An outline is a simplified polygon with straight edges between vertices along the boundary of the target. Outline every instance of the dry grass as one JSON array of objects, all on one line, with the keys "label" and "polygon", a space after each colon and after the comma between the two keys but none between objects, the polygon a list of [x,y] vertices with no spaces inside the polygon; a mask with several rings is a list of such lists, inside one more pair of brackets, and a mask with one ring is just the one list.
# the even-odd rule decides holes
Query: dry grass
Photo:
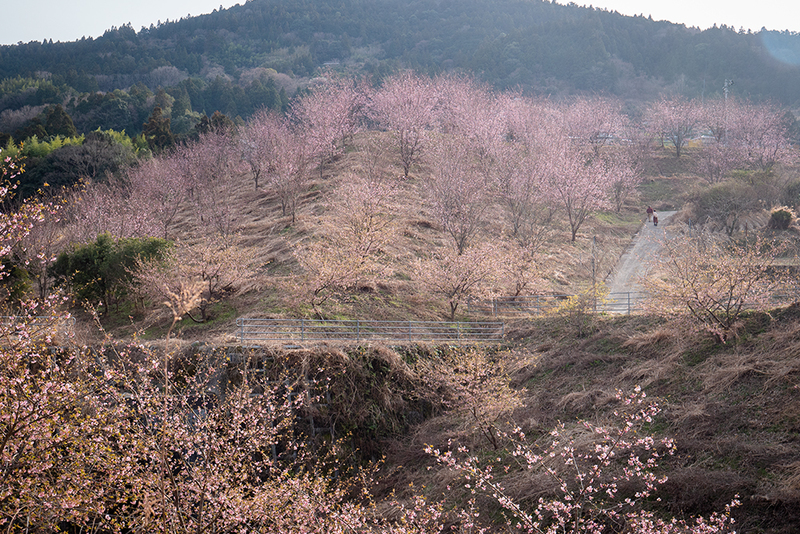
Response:
[{"label": "dry grass", "polygon": [[800,493],[800,461],[795,461],[783,467],[783,476],[781,476],[780,481],[781,489],[785,492],[791,494],[796,494]]},{"label": "dry grass", "polygon": [[558,401],[556,405],[559,409],[568,410],[573,412],[586,413],[603,408],[611,403],[615,400],[615,391],[599,388],[591,388],[593,389],[577,391],[565,394]]},{"label": "dry grass", "polygon": [[672,341],[675,337],[676,333],[674,329],[662,328],[656,328],[656,329],[638,334],[631,337],[623,343],[623,347],[634,351],[651,350],[658,346]]},{"label": "dry grass", "polygon": [[[708,513],[722,508],[736,492],[748,499],[739,516],[742,527],[765,526],[764,531],[778,533],[792,516],[787,510],[800,505],[800,469],[791,456],[800,457],[800,447],[794,438],[800,430],[800,321],[790,317],[772,322],[755,335],[744,326],[739,339],[727,347],[711,346],[703,334],[652,318],[599,319],[593,334],[579,338],[558,318],[512,320],[507,323],[508,343],[514,347],[513,358],[507,362],[513,384],[519,388],[524,404],[506,419],[521,425],[532,437],[545,434],[562,420],[582,444],[582,430],[574,424],[580,417],[602,422],[607,418],[616,389],[628,390],[639,384],[665,408],[654,425],[657,433],[677,437],[679,455],[664,466],[670,478],[662,493],[667,511],[673,514]],[[352,443],[368,457],[386,456],[385,476],[376,492],[384,494],[393,489],[425,486],[427,494],[464,498],[445,488],[457,485],[453,473],[436,468],[423,449],[426,444],[445,449],[450,441],[482,451],[487,442],[476,429],[442,410],[441,397],[397,351],[373,346],[355,355],[352,348],[332,346],[318,351],[299,351],[293,355],[305,368],[324,367],[337,379],[335,396],[343,427],[345,418],[355,423]],[[446,239],[435,225],[420,189],[420,173],[402,185],[404,198],[416,209],[402,215],[402,237],[386,249],[394,273],[351,301],[338,300],[330,304],[329,312],[338,316],[368,316],[379,319],[418,317],[436,319],[444,308],[420,292],[412,276],[412,262],[432,247],[444,246]],[[566,245],[568,237],[556,235],[548,245],[546,276],[552,290],[568,293],[589,279],[585,261],[591,255],[590,233],[605,232],[601,242],[612,265],[627,245],[626,234],[615,235],[607,224],[597,219],[584,229],[577,245]],[[268,264],[273,290],[280,293],[282,276],[296,269],[290,244],[313,233],[315,209],[305,205],[295,226],[277,224],[259,232],[260,220],[244,226],[243,241],[260,249],[260,260]],[[504,480],[509,493],[526,503],[553,492],[553,479],[538,472],[511,472]],[[303,313],[296,303],[278,297],[258,313],[270,314],[282,309]],[[336,181],[328,177],[316,183],[321,197]],[[241,307],[264,304],[245,295],[237,295]],[[262,196],[260,209],[278,208]],[[420,353],[436,351],[436,347],[422,347]],[[377,424],[380,434],[364,430]]]},{"label": "dry grass", "polygon": [[[227,303],[238,315],[261,316],[307,316],[310,312],[308,304],[296,290],[301,269],[295,256],[294,247],[305,240],[314,239],[332,193],[348,172],[360,165],[361,154],[356,149],[311,173],[308,189],[299,202],[295,222],[281,214],[280,200],[264,189],[256,189],[249,172],[234,173],[225,185],[226,200],[237,208],[238,243],[247,249],[253,264],[253,276],[242,284],[235,293],[225,297]],[[430,171],[424,164],[413,171],[410,179],[397,181],[399,202],[396,208],[399,236],[383,248],[384,262],[389,268],[386,276],[374,283],[367,284],[354,295],[340,295],[326,303],[325,314],[331,317],[358,317],[382,320],[397,319],[439,320],[447,316],[447,305],[424,292],[413,276],[415,262],[432,251],[448,245],[450,238],[438,227],[425,192],[425,185],[430,179]],[[640,224],[639,203],[633,199],[621,215],[609,214],[588,218],[574,243],[570,243],[567,225],[559,213],[553,221],[553,232],[544,246],[539,265],[544,281],[541,289],[558,293],[575,293],[588,284],[593,256],[599,277],[609,274]],[[187,201],[169,230],[169,237],[189,244],[208,231],[193,205]],[[477,240],[496,240],[508,231],[503,206],[492,205]],[[177,334],[188,339],[227,339],[223,325],[214,323],[205,328],[179,326]],[[106,327],[123,338],[135,332],[151,329],[159,323],[156,315],[136,327],[127,321]],[[400,176],[399,169],[389,164],[385,171],[390,176]]]},{"label": "dry grass", "polygon": [[[706,336],[655,317],[598,318],[589,334],[580,336],[557,317],[508,320],[505,357],[510,380],[524,404],[506,417],[534,437],[545,434],[561,420],[582,445],[592,443],[577,423],[578,419],[606,422],[617,388],[628,391],[639,384],[665,408],[652,426],[653,433],[677,437],[678,455],[663,468],[670,478],[665,488],[665,510],[678,515],[719,510],[738,491],[746,502],[740,517],[743,528],[762,528],[762,532],[783,533],[800,508],[800,342],[800,312],[791,309],[762,324],[744,325],[739,338],[724,347],[710,343]],[[433,495],[445,495],[455,482],[452,472],[427,468],[434,463],[423,451],[425,443],[444,449],[449,440],[485,451],[487,441],[472,427],[445,411],[443,400],[451,393],[432,384],[414,364],[414,358],[433,358],[440,347],[395,348],[333,344],[305,350],[262,349],[260,357],[272,359],[280,369],[319,379],[330,379],[335,425],[364,459],[386,458],[385,477],[378,492],[408,487],[410,481]],[[239,242],[252,252],[256,275],[225,301],[240,316],[303,316],[310,311],[292,290],[293,274],[300,274],[292,246],[315,235],[328,195],[357,157],[351,152],[314,176],[309,193],[301,200],[295,224],[281,214],[279,201],[264,191],[255,191],[247,173],[235,177],[228,193],[241,208]],[[422,190],[430,172],[423,167],[399,185],[404,208],[398,212],[399,238],[384,248],[390,274],[350,295],[342,295],[326,304],[328,316],[382,319],[441,319],[447,307],[422,291],[413,276],[415,259],[446,244],[448,239],[438,227]],[[610,214],[589,219],[573,245],[562,221],[555,220],[555,230],[544,248],[542,266],[548,291],[573,294],[587,285],[591,272],[592,238],[597,236],[596,258],[602,275],[611,270],[641,223],[639,202],[631,201],[621,216]],[[687,172],[690,159],[663,154],[656,162],[656,175],[643,188],[641,199],[662,210],[675,205],[687,184],[698,180]],[[537,472],[512,472],[505,480],[510,493],[527,503],[553,490],[552,479]],[[232,342],[232,320],[194,328],[185,326],[174,346],[187,350],[192,340],[223,343]],[[194,213],[186,208],[172,230],[173,237],[190,240],[198,228]],[[482,239],[498,239],[503,223],[500,207],[491,207],[492,219],[483,229]],[[124,324],[111,332],[125,337],[143,325]],[[91,326],[78,322],[81,339],[91,339]]]},{"label": "dry grass", "polygon": [[542,431],[558,421],[600,417],[609,409],[604,404],[616,387],[627,391],[638,383],[665,408],[653,427],[677,439],[678,455],[666,464],[670,480],[663,489],[670,513],[706,513],[719,509],[737,492],[746,499],[738,518],[745,532],[760,525],[764,532],[790,532],[785,525],[793,524],[800,501],[800,470],[795,459],[800,453],[800,370],[800,319],[792,308],[766,321],[760,315],[747,318],[739,340],[722,346],[711,342],[706,334],[663,323],[645,327],[645,320],[633,317],[616,323],[621,332],[614,333],[615,325],[601,325],[602,339],[627,336],[615,353],[624,361],[607,357],[600,340],[551,336],[547,328],[519,325],[524,343],[548,349],[537,355],[535,366],[521,370],[529,392],[525,408],[517,412],[518,421],[532,431]]}]

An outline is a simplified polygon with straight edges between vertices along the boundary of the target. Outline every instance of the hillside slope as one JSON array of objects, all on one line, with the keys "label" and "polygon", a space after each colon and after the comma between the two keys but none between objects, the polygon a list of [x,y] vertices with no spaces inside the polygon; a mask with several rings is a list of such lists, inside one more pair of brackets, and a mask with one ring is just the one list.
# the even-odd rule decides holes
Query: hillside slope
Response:
[{"label": "hillside slope", "polygon": [[[663,460],[660,474],[669,478],[656,494],[662,499],[659,508],[673,516],[707,515],[721,510],[737,495],[743,504],[734,511],[737,532],[791,533],[800,525],[800,481],[797,459],[800,452],[800,398],[797,335],[800,317],[796,306],[772,313],[751,316],[740,339],[728,345],[718,345],[702,335],[686,332],[656,317],[641,316],[599,320],[593,332],[583,338],[561,320],[537,319],[516,321],[509,329],[511,351],[504,362],[524,404],[496,423],[502,427],[507,422],[519,425],[530,439],[546,447],[549,430],[566,423],[568,435],[581,442],[581,419],[597,424],[611,423],[617,389],[628,393],[638,385],[664,409],[647,429],[656,436],[676,439],[676,454]],[[434,473],[424,470],[435,462],[421,452],[426,444],[441,450],[453,449],[458,443],[491,457],[491,445],[476,429],[471,432],[467,416],[452,413],[428,420],[398,442],[390,446],[389,465],[405,465],[390,480],[394,487],[425,485],[429,492],[457,499],[465,497],[463,490],[450,493],[446,487],[457,487],[452,475],[434,466]],[[501,478],[510,495],[525,503],[547,494],[548,481],[536,472],[514,471]]]},{"label": "hillside slope", "polygon": [[[246,73],[266,68],[293,76],[308,77],[325,65],[377,77],[399,68],[412,68],[429,74],[447,71],[471,72],[499,88],[520,88],[540,94],[563,94],[581,92],[614,94],[632,100],[648,100],[669,89],[695,98],[721,93],[725,80],[737,80],[733,92],[753,99],[770,99],[792,107],[800,101],[797,91],[800,36],[787,32],[742,33],[726,27],[701,30],[572,4],[566,6],[541,0],[400,1],[396,0],[362,1],[251,0],[246,3],[210,14],[140,29],[125,26],[108,30],[102,37],[69,43],[38,42],[0,47],[0,79],[49,73],[79,91],[126,89],[141,82],[155,89],[174,85],[187,76],[213,83],[216,77],[241,81],[253,79]],[[200,112],[203,106],[193,101],[193,109]]]}]

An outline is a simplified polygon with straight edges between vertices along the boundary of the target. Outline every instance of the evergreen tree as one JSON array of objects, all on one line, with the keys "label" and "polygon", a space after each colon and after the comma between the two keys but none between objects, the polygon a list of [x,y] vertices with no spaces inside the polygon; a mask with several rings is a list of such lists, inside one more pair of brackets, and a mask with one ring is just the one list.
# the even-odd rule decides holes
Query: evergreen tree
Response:
[{"label": "evergreen tree", "polygon": [[162,109],[156,106],[153,110],[148,120],[143,126],[143,133],[147,141],[150,148],[153,152],[160,152],[175,145],[175,139],[170,126],[171,122],[169,117],[163,116]]},{"label": "evergreen tree", "polygon": [[40,118],[37,116],[15,131],[13,135],[14,139],[22,141],[35,137],[42,139],[46,138],[48,134],[46,129]]},{"label": "evergreen tree", "polygon": [[60,104],[47,109],[44,127],[48,135],[53,136],[72,137],[77,136],[77,130],[71,118],[66,112]]}]

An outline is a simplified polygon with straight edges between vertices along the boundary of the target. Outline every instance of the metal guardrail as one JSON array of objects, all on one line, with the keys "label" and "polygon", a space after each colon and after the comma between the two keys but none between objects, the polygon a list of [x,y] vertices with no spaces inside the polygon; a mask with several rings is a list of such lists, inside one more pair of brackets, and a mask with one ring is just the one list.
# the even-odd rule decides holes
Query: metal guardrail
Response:
[{"label": "metal guardrail", "polygon": [[[467,311],[471,313],[490,315],[494,317],[521,315],[537,315],[546,314],[557,310],[570,299],[580,295],[551,295],[507,296],[494,298],[490,301],[483,301],[471,300],[467,302]],[[642,292],[620,292],[608,294],[595,300],[594,304],[586,303],[587,308],[591,307],[600,313],[629,315],[633,313],[644,309],[643,303],[651,296]],[[776,306],[800,301],[800,288],[786,286],[772,295],[772,304]],[[754,304],[745,302],[743,309],[754,309]],[[678,298],[674,297],[674,304],[678,307],[684,306]]]},{"label": "metal guardrail", "polygon": [[618,293],[610,293],[603,298],[599,305],[598,310],[605,313],[629,315],[633,312],[643,310],[642,303],[649,297],[646,293],[630,292],[620,292]]},{"label": "metal guardrail", "polygon": [[239,341],[243,344],[282,342],[351,341],[355,342],[370,341],[388,341],[402,343],[430,342],[468,343],[501,341],[505,333],[503,322],[455,322],[407,321],[340,320],[238,318],[237,323]]},{"label": "metal guardrail", "polygon": [[69,335],[73,332],[76,321],[74,317],[68,316],[0,316],[0,335],[16,335],[24,333],[24,337],[38,337],[50,335]]},{"label": "metal guardrail", "polygon": [[[469,300],[467,304],[467,311],[473,313],[481,313],[494,316],[527,314],[525,315],[535,315],[546,314],[559,309],[571,298],[577,297],[579,295],[559,294],[552,294],[548,295],[529,295],[496,297],[490,301]],[[641,309],[641,304],[647,296],[643,293],[628,292],[611,293],[601,298],[595,299],[594,307],[598,312],[616,314],[628,314]]]},{"label": "metal guardrail", "polygon": [[36,316],[14,315],[8,315],[6,316],[0,316],[0,321],[11,324],[26,324],[33,325],[52,324],[60,322],[65,322],[68,324],[75,324],[76,321],[74,317],[70,316],[60,316],[56,315],[50,316]]}]

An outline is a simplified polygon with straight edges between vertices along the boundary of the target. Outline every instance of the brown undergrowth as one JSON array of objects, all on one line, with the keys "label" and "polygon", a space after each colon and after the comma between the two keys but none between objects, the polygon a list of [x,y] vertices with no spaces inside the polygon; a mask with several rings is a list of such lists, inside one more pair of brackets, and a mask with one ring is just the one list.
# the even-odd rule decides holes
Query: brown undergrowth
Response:
[{"label": "brown undergrowth", "polygon": [[[304,288],[303,269],[297,258],[303,244],[318,237],[334,193],[350,170],[358,166],[358,152],[351,152],[326,164],[320,172],[313,172],[306,194],[299,201],[295,221],[281,214],[280,202],[269,190],[254,188],[250,173],[233,174],[226,192],[230,202],[239,208],[235,243],[250,255],[253,273],[220,299],[220,306],[210,305],[208,324],[200,325],[185,321],[176,325],[175,335],[183,339],[222,343],[232,342],[233,320],[236,316],[269,317],[308,317],[314,315],[311,305],[298,289]],[[356,318],[380,320],[439,320],[447,318],[448,305],[444,300],[425,291],[415,271],[419,259],[448,248],[450,239],[438,224],[425,186],[431,179],[431,169],[421,164],[408,179],[396,181],[398,205],[394,206],[397,235],[381,249],[381,258],[386,268],[379,279],[368,280],[327,300],[322,308],[325,317],[333,319]],[[572,244],[562,214],[556,212],[550,223],[552,228],[535,264],[542,280],[536,290],[561,294],[578,293],[589,284],[593,271],[598,278],[608,276],[640,225],[642,216],[640,202],[632,196],[620,214],[601,213],[588,219]],[[170,323],[165,319],[159,323],[132,311],[125,311],[117,317],[104,318],[106,330],[120,339],[136,335],[156,339]],[[197,222],[197,215],[188,204],[179,213],[170,229],[169,238],[192,244],[204,230]],[[493,241],[508,237],[505,209],[499,204],[488,207],[489,213],[476,236],[476,242]],[[512,281],[505,281],[494,289],[499,295],[513,292]],[[467,318],[461,306],[458,319]],[[390,165],[388,174],[396,174]],[[81,310],[74,311],[82,320]]]},{"label": "brown undergrowth", "polygon": [[[789,533],[800,523],[800,362],[800,308],[793,306],[783,310],[746,316],[743,335],[735,342],[719,346],[707,334],[685,331],[658,318],[638,316],[600,320],[593,336],[571,337],[554,318],[519,322],[510,328],[514,346],[498,353],[505,361],[509,382],[519,395],[519,407],[493,420],[498,429],[518,425],[534,440],[543,439],[561,422],[580,440],[580,420],[601,424],[608,423],[617,390],[629,391],[639,384],[664,410],[645,430],[656,436],[676,439],[677,453],[663,462],[660,473],[670,477],[657,493],[663,502],[657,507],[674,516],[685,517],[721,510],[738,493],[743,503],[735,512],[740,532]],[[437,414],[412,428],[409,434],[387,442],[385,487],[424,486],[429,494],[458,499],[466,496],[446,489],[455,487],[453,474],[440,469],[421,450],[426,444],[444,450],[457,444],[468,446],[479,455],[496,453],[478,428],[462,424],[463,417],[452,410]],[[552,490],[552,481],[540,473],[510,472],[504,480],[509,493],[527,503]],[[489,514],[499,512],[486,502]]]},{"label": "brown undergrowth", "polygon": [[[676,437],[678,453],[662,466],[669,480],[661,489],[662,509],[675,517],[721,510],[738,493],[744,503],[735,513],[744,532],[789,533],[800,523],[800,318],[800,308],[792,307],[767,314],[746,315],[738,336],[726,345],[653,316],[593,317],[591,327],[579,332],[561,317],[508,320],[506,346],[471,352],[453,347],[428,346],[402,347],[332,345],[300,349],[263,349],[252,355],[262,368],[281,376],[303,377],[316,400],[306,415],[317,427],[333,429],[332,435],[360,462],[383,461],[376,494],[402,493],[412,484],[430,497],[457,500],[465,496],[447,489],[455,479],[423,451],[426,444],[445,449],[449,442],[468,446],[483,455],[496,454],[500,433],[518,424],[533,440],[545,440],[556,424],[564,423],[577,441],[584,438],[577,421],[586,420],[601,424],[609,420],[617,390],[629,391],[638,384],[664,408],[647,430],[655,435]],[[325,208],[321,201],[334,188],[342,169],[349,167],[349,154],[323,171],[300,204],[295,224],[280,215],[279,203],[265,191],[255,191],[247,175],[231,190],[246,214],[240,230],[241,245],[252,248],[257,280],[224,298],[225,307],[211,312],[225,319],[201,325],[179,324],[177,345],[187,355],[235,343],[233,319],[241,315],[273,317],[309,316],[310,307],[290,291],[298,266],[292,246],[313,234]],[[369,282],[326,303],[324,313],[331,318],[350,318],[435,320],[443,318],[447,305],[421,290],[411,268],[421,255],[446,245],[420,187],[430,174],[422,167],[399,185],[407,209],[398,214],[401,237],[383,250],[392,269],[383,280]],[[589,220],[572,245],[564,232],[553,231],[540,260],[549,291],[576,294],[589,283],[593,256],[600,275],[607,275],[639,226],[641,207],[632,201],[620,216],[607,213]],[[642,200],[670,197],[656,208],[674,207],[686,171],[682,160],[643,186]],[[505,486],[520,502],[529,503],[553,490],[553,480],[538,472],[511,472]],[[135,316],[112,331],[120,337],[149,334]],[[482,238],[496,239],[501,223],[493,219],[482,228]],[[191,235],[194,230],[188,218],[176,223],[176,233]],[[483,502],[487,514],[496,518],[498,510]]]}]

